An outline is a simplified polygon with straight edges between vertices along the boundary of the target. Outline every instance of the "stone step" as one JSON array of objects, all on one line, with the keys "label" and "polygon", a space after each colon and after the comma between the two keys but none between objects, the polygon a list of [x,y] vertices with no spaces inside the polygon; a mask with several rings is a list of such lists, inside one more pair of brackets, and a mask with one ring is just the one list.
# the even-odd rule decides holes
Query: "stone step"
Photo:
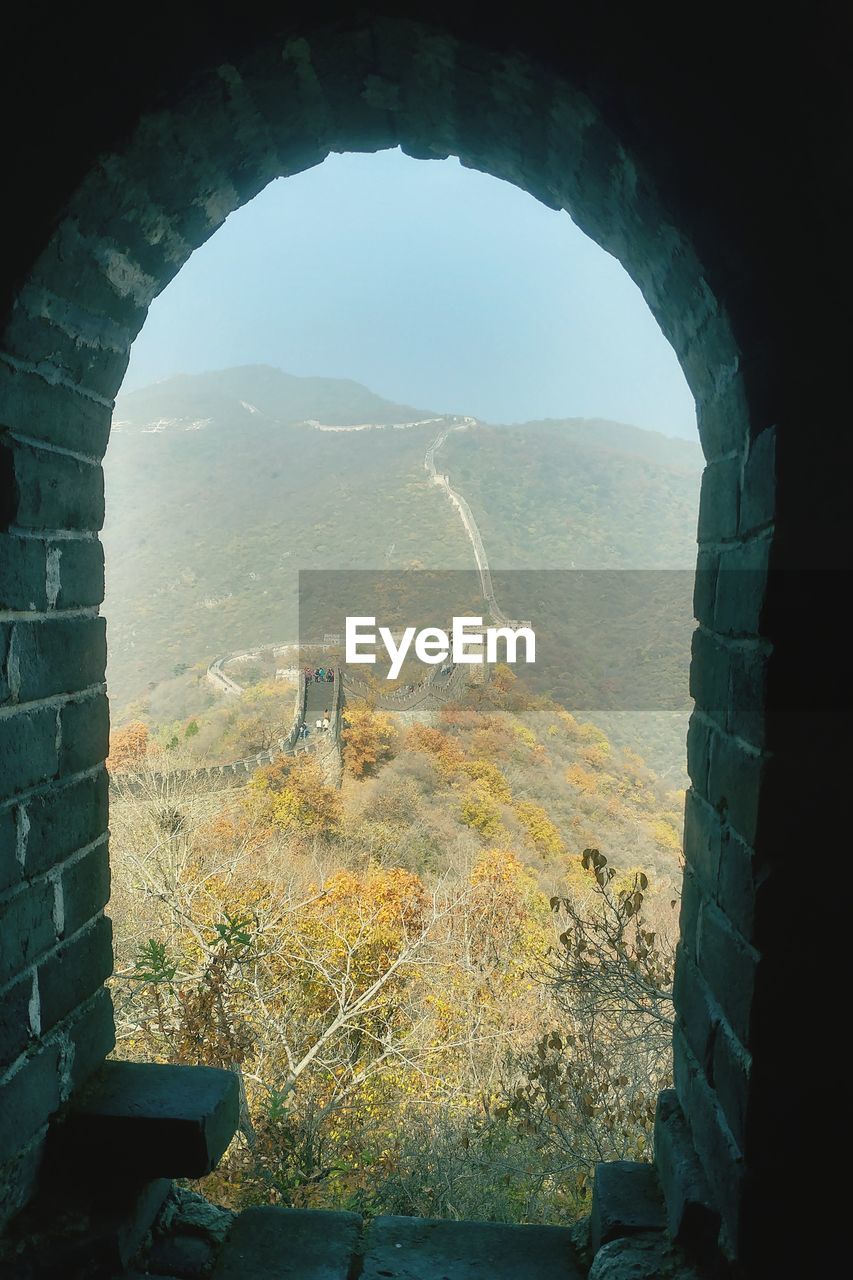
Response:
[{"label": "stone step", "polygon": [[595,1169],[591,1221],[591,1245],[594,1252],[615,1239],[642,1232],[662,1232],[667,1224],[661,1190],[654,1165],[644,1162],[612,1161],[598,1164]]},{"label": "stone step", "polygon": [[59,1174],[67,1167],[79,1178],[88,1168],[97,1173],[109,1168],[114,1178],[131,1177],[136,1181],[165,1177],[201,1178],[215,1167],[236,1132],[239,1118],[238,1080],[234,1073],[216,1068],[106,1061],[73,1100],[63,1120],[53,1127],[50,1137],[50,1167]]},{"label": "stone step", "polygon": [[490,1222],[438,1220],[396,1216],[384,1216],[373,1220],[366,1237],[361,1280],[582,1280],[576,1263],[570,1229],[552,1226],[514,1225]]},{"label": "stone step", "polygon": [[211,1280],[345,1280],[356,1274],[363,1280],[581,1280],[569,1228],[507,1225],[499,1223],[437,1220],[397,1216],[381,1216],[371,1223],[362,1239],[362,1220],[354,1214],[266,1207],[249,1209],[240,1214],[212,1272]]},{"label": "stone step", "polygon": [[360,1217],[350,1213],[265,1207],[246,1209],[239,1215],[213,1269],[211,1280],[347,1280],[357,1250],[362,1224]]}]

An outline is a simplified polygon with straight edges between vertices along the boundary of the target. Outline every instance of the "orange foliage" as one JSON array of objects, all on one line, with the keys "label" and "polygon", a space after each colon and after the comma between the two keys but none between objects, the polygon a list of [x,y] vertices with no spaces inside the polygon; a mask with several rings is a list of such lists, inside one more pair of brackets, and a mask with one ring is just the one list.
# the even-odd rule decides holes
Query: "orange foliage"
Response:
[{"label": "orange foliage", "polygon": [[599,745],[593,745],[582,748],[579,754],[581,758],[595,769],[601,769],[608,761],[610,757],[610,751]]},{"label": "orange foliage", "polygon": [[459,743],[441,730],[417,724],[409,729],[406,738],[406,745],[409,750],[421,752],[431,757],[441,770],[446,773],[451,773],[460,769],[465,761],[465,755]]},{"label": "orange foliage", "polygon": [[509,693],[513,688],[517,681],[517,676],[508,665],[500,663],[494,666],[492,670],[491,681],[492,686],[500,693]]},{"label": "orange foliage", "polygon": [[396,737],[396,731],[390,717],[375,710],[364,703],[356,703],[346,709],[346,726],[342,733],[344,766],[353,777],[361,777],[373,771],[391,756]]},{"label": "orange foliage", "polygon": [[591,794],[596,792],[599,786],[599,775],[592,771],[584,768],[575,762],[567,768],[565,775],[566,781],[571,785],[586,794]]},{"label": "orange foliage", "polygon": [[149,730],[147,725],[140,721],[134,721],[112,732],[110,738],[109,755],[107,761],[108,768],[113,771],[127,770],[138,768],[145,758],[149,745]]}]

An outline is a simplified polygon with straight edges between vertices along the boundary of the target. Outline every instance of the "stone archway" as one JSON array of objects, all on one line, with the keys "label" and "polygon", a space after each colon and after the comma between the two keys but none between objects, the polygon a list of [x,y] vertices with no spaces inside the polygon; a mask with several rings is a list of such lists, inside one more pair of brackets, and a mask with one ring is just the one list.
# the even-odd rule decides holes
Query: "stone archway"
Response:
[{"label": "stone archway", "polygon": [[[626,265],[674,348],[695,397],[706,459],[699,529],[701,575],[692,681],[697,704],[690,735],[685,877],[677,990],[675,1129],[685,1121],[730,1249],[740,1249],[747,1175],[761,1173],[762,1152],[747,1159],[747,1125],[757,1113],[751,1078],[753,990],[760,955],[753,945],[759,801],[765,768],[764,693],[769,643],[762,633],[762,606],[774,515],[773,429],[751,418],[738,337],[687,234],[656,188],[655,175],[627,152],[589,97],[553,72],[519,54],[500,54],[423,24],[385,18],[363,25],[334,26],[280,39],[196,76],[179,97],[144,115],[124,147],[100,157],[75,192],[19,292],[0,341],[0,446],[11,492],[3,526],[11,570],[7,594],[5,689],[0,739],[9,767],[3,819],[14,855],[2,890],[5,1001],[18,1012],[0,1083],[9,1109],[8,1150],[16,1154],[4,1173],[10,1211],[20,1203],[32,1181],[47,1120],[111,1048],[111,1012],[103,984],[111,965],[109,925],[102,914],[107,894],[105,774],[108,716],[104,684],[103,565],[97,534],[103,515],[102,460],[114,398],[150,302],[229,214],[273,179],[319,163],[330,150],[371,150],[398,145],[417,158],[450,156],[514,183],[554,208],[566,208],[585,231]],[[673,1169],[667,1178],[673,1224],[698,1192]]]}]

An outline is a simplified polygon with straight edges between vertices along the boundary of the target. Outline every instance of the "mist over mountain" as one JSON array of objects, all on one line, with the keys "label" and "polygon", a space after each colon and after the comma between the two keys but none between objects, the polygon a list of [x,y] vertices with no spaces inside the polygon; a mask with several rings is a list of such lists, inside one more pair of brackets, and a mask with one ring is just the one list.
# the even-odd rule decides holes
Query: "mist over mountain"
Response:
[{"label": "mist over mountain", "polygon": [[114,421],[114,430],[151,429],[151,423],[169,420],[178,428],[209,419],[208,425],[235,425],[245,415],[259,415],[282,425],[300,425],[311,418],[333,426],[364,422],[380,424],[411,421],[436,414],[386,400],[352,380],[294,376],[268,365],[249,365],[192,375],[181,374],[119,396]]},{"label": "mist over mountain", "polygon": [[[471,545],[456,511],[424,469],[424,453],[444,424],[432,410],[389,402],[362,385],[346,380],[297,377],[267,366],[248,366],[198,375],[181,375],[119,397],[106,462],[107,515],[104,534],[107,561],[108,677],[116,721],[128,704],[177,671],[236,649],[295,638],[297,631],[296,586],[300,568],[473,568]],[[493,568],[693,568],[701,454],[699,446],[616,422],[571,419],[502,426],[479,424],[451,433],[435,461],[472,505]]]}]

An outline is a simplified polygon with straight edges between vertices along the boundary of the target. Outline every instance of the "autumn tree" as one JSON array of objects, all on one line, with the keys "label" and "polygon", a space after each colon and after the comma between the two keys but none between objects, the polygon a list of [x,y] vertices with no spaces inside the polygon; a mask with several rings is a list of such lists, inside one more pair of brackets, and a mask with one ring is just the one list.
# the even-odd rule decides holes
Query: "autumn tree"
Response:
[{"label": "autumn tree", "polygon": [[356,702],[347,705],[344,728],[341,735],[343,746],[343,759],[345,768],[351,776],[360,778],[375,772],[380,765],[392,757],[397,738],[397,733],[390,716],[377,711],[364,702]]},{"label": "autumn tree", "polygon": [[269,765],[256,771],[250,783],[251,794],[259,812],[282,831],[329,835],[338,829],[341,818],[341,800],[336,788],[327,785],[321,764],[306,752],[295,756],[283,756]]},{"label": "autumn tree", "polygon": [[130,770],[137,768],[145,759],[149,745],[149,728],[143,721],[133,721],[128,724],[115,730],[110,735],[109,754],[106,765],[111,771]]},{"label": "autumn tree", "polygon": [[565,1175],[574,1179],[581,1200],[588,1199],[595,1163],[606,1159],[649,1159],[657,1094],[671,1082],[672,996],[673,946],[646,922],[644,908],[650,884],[642,870],[621,878],[597,849],[587,847],[581,860],[590,880],[590,894],[585,900],[576,895],[552,897],[551,908],[562,929],[544,978],[554,1000],[555,1024],[540,1035],[534,1051],[519,1058],[520,1072],[506,1099],[507,1113],[516,1119],[520,1132],[534,1139],[542,1152]]},{"label": "autumn tree", "polygon": [[488,790],[483,785],[475,784],[467,789],[463,794],[460,802],[459,811],[460,820],[467,826],[477,831],[484,839],[493,840],[505,834],[500,808]]},{"label": "autumn tree", "polygon": [[542,806],[530,801],[517,801],[512,808],[532,843],[541,854],[555,856],[565,853],[566,847],[559,830],[549,817]]}]

